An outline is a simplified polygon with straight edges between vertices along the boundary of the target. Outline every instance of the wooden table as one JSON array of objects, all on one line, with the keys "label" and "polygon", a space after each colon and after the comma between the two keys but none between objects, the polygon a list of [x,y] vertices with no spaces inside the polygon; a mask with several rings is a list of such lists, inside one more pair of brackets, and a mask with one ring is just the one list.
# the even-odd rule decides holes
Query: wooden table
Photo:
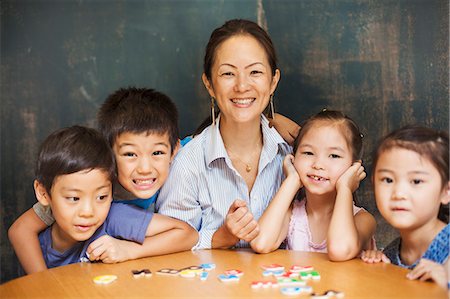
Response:
[{"label": "wooden table", "polygon": [[[410,281],[405,277],[408,271],[399,267],[385,264],[366,264],[358,259],[345,262],[330,262],[325,254],[294,251],[279,250],[269,254],[255,254],[247,250],[203,250],[193,252],[189,251],[170,255],[140,259],[117,264],[81,263],[55,268],[16,279],[8,282],[0,286],[0,298],[137,298],[141,297],[178,298],[289,298],[294,297],[281,294],[280,288],[252,289],[251,282],[258,280],[270,280],[262,275],[261,265],[277,263],[288,268],[295,264],[305,266],[310,265],[321,274],[321,279],[317,281],[310,280],[306,283],[313,287],[314,292],[321,293],[331,289],[344,292],[346,298],[447,298],[447,292],[431,282]],[[155,272],[163,268],[171,268],[178,269],[204,263],[216,263],[216,269],[210,271],[207,280],[201,281],[199,277],[189,278],[157,275]],[[216,277],[228,269],[239,269],[245,273],[238,282],[223,283]],[[114,274],[118,276],[117,280],[106,286],[93,283],[93,277],[105,274]],[[154,274],[150,277],[134,278],[131,271],[144,269],[149,268]],[[295,297],[308,298],[307,294]]]}]

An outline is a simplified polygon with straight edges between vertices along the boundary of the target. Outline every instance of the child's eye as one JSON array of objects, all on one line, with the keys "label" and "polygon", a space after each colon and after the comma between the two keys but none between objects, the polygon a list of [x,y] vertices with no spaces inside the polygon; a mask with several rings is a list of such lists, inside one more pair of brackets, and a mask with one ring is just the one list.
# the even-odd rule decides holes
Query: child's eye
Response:
[{"label": "child's eye", "polygon": [[305,151],[300,153],[303,155],[313,155],[313,153],[308,151]]},{"label": "child's eye", "polygon": [[74,202],[79,201],[80,198],[78,197],[66,197],[67,200],[71,202]]},{"label": "child's eye", "polygon": [[334,159],[339,158],[341,158],[341,156],[337,154],[330,154],[330,157]]},{"label": "child's eye", "polygon": [[101,195],[97,198],[101,201],[103,201],[108,199],[109,197],[109,195]]},{"label": "child's eye", "polygon": [[381,177],[381,182],[384,182],[389,184],[393,182],[394,181],[390,178],[386,177],[382,178]]},{"label": "child's eye", "polygon": [[414,179],[411,181],[413,185],[417,185],[423,183],[424,181],[420,179]]},{"label": "child's eye", "polygon": [[123,156],[128,157],[135,157],[136,155],[136,154],[131,152],[127,152],[123,154]]},{"label": "child's eye", "polygon": [[154,156],[163,155],[166,153],[162,151],[154,151],[152,154]]}]

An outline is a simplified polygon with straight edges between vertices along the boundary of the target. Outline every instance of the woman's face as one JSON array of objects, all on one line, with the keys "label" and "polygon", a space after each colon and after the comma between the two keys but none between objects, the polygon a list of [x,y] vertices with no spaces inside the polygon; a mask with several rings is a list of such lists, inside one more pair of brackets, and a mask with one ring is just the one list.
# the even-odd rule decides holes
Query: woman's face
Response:
[{"label": "woman's face", "polygon": [[265,50],[255,38],[249,35],[236,35],[224,41],[217,49],[211,72],[211,82],[207,79],[204,73],[202,77],[204,83],[210,95],[216,99],[224,120],[242,123],[258,119],[268,104],[271,95],[274,91],[279,80],[280,74],[278,69],[273,77],[271,69]]}]

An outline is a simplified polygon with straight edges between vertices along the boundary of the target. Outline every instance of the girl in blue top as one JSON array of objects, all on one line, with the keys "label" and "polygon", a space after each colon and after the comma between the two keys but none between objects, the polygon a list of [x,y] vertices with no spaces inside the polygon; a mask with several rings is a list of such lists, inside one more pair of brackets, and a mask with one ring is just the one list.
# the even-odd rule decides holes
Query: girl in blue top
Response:
[{"label": "girl in blue top", "polygon": [[439,132],[433,129],[415,126],[407,126],[391,133],[382,139],[375,156],[374,163],[373,182],[377,206],[381,214],[394,228],[398,229],[400,236],[388,245],[382,252],[370,250],[363,253],[362,258],[366,263],[373,263],[382,262],[391,263],[413,270],[407,274],[408,279],[432,280],[444,287],[448,287],[448,266],[450,226],[448,224],[448,212],[444,213],[450,200],[449,161],[449,139],[448,132]]}]

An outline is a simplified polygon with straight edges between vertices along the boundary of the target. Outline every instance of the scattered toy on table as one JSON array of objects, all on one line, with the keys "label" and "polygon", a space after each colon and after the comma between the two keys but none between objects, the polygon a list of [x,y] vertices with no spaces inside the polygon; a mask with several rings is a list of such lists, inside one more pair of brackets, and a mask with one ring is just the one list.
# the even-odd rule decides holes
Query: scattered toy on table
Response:
[{"label": "scattered toy on table", "polygon": [[260,267],[263,267],[261,268],[267,271],[273,271],[271,272],[280,271],[284,271],[285,267],[279,264],[271,264],[267,265],[263,265]]},{"label": "scattered toy on table", "polygon": [[278,277],[277,279],[278,285],[283,287],[284,286],[288,287],[289,286],[304,286],[306,285],[306,281],[300,279],[283,277]]},{"label": "scattered toy on table", "polygon": [[235,269],[228,269],[230,270],[226,270],[224,273],[224,274],[229,275],[235,275],[240,277],[244,274],[243,271]]},{"label": "scattered toy on table", "polygon": [[193,278],[197,275],[195,271],[191,270],[181,270],[179,273],[180,276],[186,278]]},{"label": "scattered toy on table", "polygon": [[285,295],[298,295],[304,293],[310,294],[312,291],[312,287],[310,286],[298,286],[296,287],[284,287],[280,289],[280,292]]},{"label": "scattered toy on table", "polygon": [[157,271],[156,274],[163,275],[174,276],[178,276],[180,272],[179,270],[170,268],[164,268]]},{"label": "scattered toy on table", "polygon": [[208,272],[207,271],[203,271],[200,275],[200,280],[204,281],[207,280],[208,276]]},{"label": "scattered toy on table", "polygon": [[240,277],[238,275],[232,274],[229,275],[225,274],[220,274],[219,276],[218,274],[218,279],[222,282],[228,282],[239,281]]},{"label": "scattered toy on table", "polygon": [[307,280],[311,278],[314,280],[320,280],[321,276],[320,275],[317,271],[311,271],[309,272],[300,272],[300,276],[302,279]]},{"label": "scattered toy on table", "polygon": [[109,284],[116,280],[117,278],[117,276],[115,275],[101,275],[93,278],[94,283],[99,284]]},{"label": "scattered toy on table", "polygon": [[283,270],[267,270],[263,271],[262,275],[267,277],[268,276],[274,276],[276,277],[281,276],[286,272]]},{"label": "scattered toy on table", "polygon": [[148,269],[144,269],[140,270],[133,270],[131,271],[133,275],[134,278],[138,278],[142,276],[149,277],[153,276],[152,275],[152,272]]},{"label": "scattered toy on table", "polygon": [[278,283],[275,281],[253,281],[251,284],[251,288],[255,289],[262,288],[276,288],[278,287]]},{"label": "scattered toy on table", "polygon": [[339,298],[343,298],[345,296],[343,292],[332,290],[328,290],[321,294],[312,293],[311,296],[311,298],[318,299]]},{"label": "scattered toy on table", "polygon": [[199,266],[202,267],[202,269],[208,271],[212,270],[216,268],[216,265],[213,263],[204,263]]},{"label": "scattered toy on table", "polygon": [[304,266],[294,265],[290,267],[289,271],[292,272],[296,273],[307,272],[313,271],[315,269],[311,266]]}]

